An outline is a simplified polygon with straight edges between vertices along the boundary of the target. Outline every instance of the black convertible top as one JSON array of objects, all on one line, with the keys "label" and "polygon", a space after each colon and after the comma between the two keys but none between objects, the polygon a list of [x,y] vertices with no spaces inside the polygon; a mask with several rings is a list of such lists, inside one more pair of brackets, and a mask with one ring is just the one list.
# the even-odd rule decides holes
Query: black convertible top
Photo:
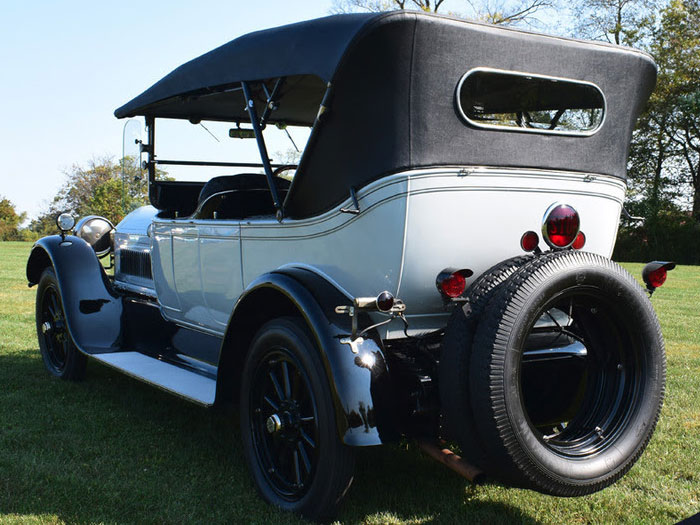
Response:
[{"label": "black convertible top", "polygon": [[[331,16],[259,31],[244,35],[180,66],[140,95],[115,111],[115,116],[119,118],[147,115],[177,118],[194,118],[212,120],[247,120],[247,113],[238,102],[241,95],[227,96],[223,92],[231,89],[238,92],[240,82],[285,77],[297,77],[292,84],[303,83],[300,95],[306,100],[289,101],[289,87],[283,95],[285,101],[280,112],[275,112],[270,122],[283,121],[293,124],[311,125],[318,110],[319,97],[332,77],[344,53],[359,30],[371,20],[382,15],[364,13]],[[305,112],[297,106],[305,101],[313,106],[310,115],[303,116]],[[289,118],[290,109],[297,118]]]},{"label": "black convertible top", "polygon": [[[415,12],[398,11],[389,13],[337,15],[247,34],[183,65],[114,113],[118,118],[136,116],[249,121],[239,83],[287,78],[281,93],[279,109],[270,114],[269,122],[313,125],[329,81],[332,86],[323,119],[315,126],[284,204],[285,216],[297,218],[309,217],[330,209],[349,196],[351,187],[357,189],[389,173],[421,167],[467,165],[534,168],[606,174],[624,179],[630,138],[637,117],[655,85],[656,67],[650,56],[624,47],[555,37]],[[598,86],[605,97],[605,119],[599,130],[590,136],[572,136],[479,128],[465,121],[458,110],[455,93],[460,79],[473,68],[488,68],[584,81]],[[264,107],[260,82],[254,97]]]}]

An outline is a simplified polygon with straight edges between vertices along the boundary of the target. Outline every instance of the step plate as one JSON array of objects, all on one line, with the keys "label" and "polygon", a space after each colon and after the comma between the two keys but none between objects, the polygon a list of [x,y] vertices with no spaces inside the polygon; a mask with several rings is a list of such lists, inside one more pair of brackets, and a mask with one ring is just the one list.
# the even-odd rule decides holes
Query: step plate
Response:
[{"label": "step plate", "polygon": [[132,377],[154,385],[192,401],[209,407],[214,404],[216,389],[216,380],[142,354],[138,352],[119,352],[93,355],[92,358],[119,370]]}]

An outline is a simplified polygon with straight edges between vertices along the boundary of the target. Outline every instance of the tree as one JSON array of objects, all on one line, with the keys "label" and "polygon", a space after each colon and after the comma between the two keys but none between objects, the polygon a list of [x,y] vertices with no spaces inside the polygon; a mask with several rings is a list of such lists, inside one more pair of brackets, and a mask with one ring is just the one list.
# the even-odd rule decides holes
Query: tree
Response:
[{"label": "tree", "polygon": [[575,0],[572,5],[574,17],[577,21],[575,25],[575,34],[580,37],[595,40],[602,40],[616,44],[634,45],[641,40],[652,22],[655,9],[659,3],[655,0]]},{"label": "tree", "polygon": [[521,0],[517,1],[497,0],[483,1],[476,5],[474,1],[468,0],[470,6],[472,11],[472,18],[497,25],[532,25],[540,22],[536,13],[556,7],[556,2],[553,0]]},{"label": "tree", "polygon": [[0,196],[0,241],[17,240],[21,240],[22,236],[19,227],[26,217],[26,213],[17,213],[15,206],[9,199]]},{"label": "tree", "polygon": [[[509,25],[530,24],[538,22],[537,13],[545,9],[554,7],[557,0],[484,0],[477,2],[470,0],[464,0],[460,3],[469,11],[459,16],[501,25]],[[444,4],[446,0],[334,0],[332,12],[339,13],[362,11],[375,12],[393,10],[406,10],[411,9],[437,13]],[[458,14],[453,12],[449,14]]]},{"label": "tree", "polygon": [[345,13],[359,11],[380,12],[384,11],[410,9],[417,9],[429,12],[437,12],[445,0],[406,0],[334,0],[332,10],[335,13]]},{"label": "tree", "polygon": [[696,0],[671,0],[669,4],[661,13],[661,21],[656,33],[652,49],[659,68],[659,86],[663,92],[669,116],[668,136],[676,149],[676,153],[681,162],[681,167],[677,178],[679,183],[690,189],[692,216],[696,222],[700,224],[700,2]]},{"label": "tree", "polygon": [[[127,157],[124,162],[126,176],[122,182],[122,163],[109,158],[91,160],[86,167],[75,164],[65,173],[66,181],[52,201],[48,209],[30,224],[31,230],[43,235],[56,233],[55,219],[60,213],[67,212],[77,217],[89,215],[101,215],[116,224],[129,212],[137,207],[148,203],[148,184],[137,165],[135,160]],[[161,172],[159,176],[166,179],[165,174]]]}]

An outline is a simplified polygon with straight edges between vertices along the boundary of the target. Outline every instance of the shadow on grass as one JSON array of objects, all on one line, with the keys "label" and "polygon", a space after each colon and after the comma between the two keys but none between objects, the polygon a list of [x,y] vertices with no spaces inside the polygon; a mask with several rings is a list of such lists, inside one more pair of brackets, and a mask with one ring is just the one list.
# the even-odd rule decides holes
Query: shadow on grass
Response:
[{"label": "shadow on grass", "polygon": [[[76,384],[54,379],[45,372],[37,351],[25,351],[0,356],[0,422],[0,511],[5,514],[53,516],[70,523],[106,522],[229,523],[302,523],[299,519],[265,505],[255,492],[241,451],[236,410],[205,410],[90,361],[86,380]],[[357,450],[356,478],[338,519],[343,522],[398,522],[419,523],[510,522],[535,523],[518,508],[499,503],[479,500],[481,487],[474,487],[444,467],[421,455],[414,446],[391,445]]]}]

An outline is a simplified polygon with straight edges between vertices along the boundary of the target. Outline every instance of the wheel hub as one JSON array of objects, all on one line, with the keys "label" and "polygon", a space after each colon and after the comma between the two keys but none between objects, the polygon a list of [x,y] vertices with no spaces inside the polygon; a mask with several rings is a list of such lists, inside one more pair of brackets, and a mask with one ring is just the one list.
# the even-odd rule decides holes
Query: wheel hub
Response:
[{"label": "wheel hub", "polygon": [[266,423],[266,428],[269,434],[274,434],[282,430],[283,426],[283,423],[281,419],[278,414],[273,414],[267,418]]},{"label": "wheel hub", "polygon": [[50,322],[49,321],[45,321],[41,326],[41,328],[42,334],[46,335],[48,333],[52,331],[52,326]]},{"label": "wheel hub", "polygon": [[268,433],[272,435],[276,435],[291,442],[299,439],[299,431],[301,419],[299,413],[298,405],[292,400],[284,400],[279,407],[279,412],[273,414],[265,420],[265,427]]}]

